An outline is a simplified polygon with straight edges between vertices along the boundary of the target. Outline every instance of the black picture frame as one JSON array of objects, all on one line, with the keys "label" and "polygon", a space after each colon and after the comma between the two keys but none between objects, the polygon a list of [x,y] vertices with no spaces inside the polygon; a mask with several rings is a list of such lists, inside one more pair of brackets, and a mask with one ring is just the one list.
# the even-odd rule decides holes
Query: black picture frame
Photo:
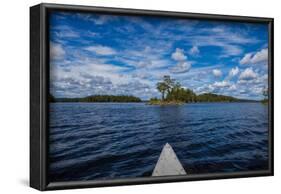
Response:
[{"label": "black picture frame", "polygon": [[[273,176],[274,172],[273,146],[274,136],[273,138],[274,106],[274,87],[273,46],[274,39],[273,36],[274,22],[273,18],[250,17],[206,14],[159,11],[100,7],[83,6],[73,5],[45,4],[39,4],[30,8],[30,186],[36,189],[41,190],[70,189],[76,188],[97,187],[110,186],[144,184],[203,180],[233,178],[265,176]],[[141,16],[145,15],[166,17],[171,17],[191,19],[199,19],[221,21],[264,23],[268,25],[269,33],[268,47],[269,51],[268,63],[269,67],[269,77],[268,81],[269,89],[269,138],[269,169],[267,170],[245,172],[201,174],[185,176],[176,176],[120,179],[110,180],[104,180],[65,182],[49,182],[47,177],[48,153],[48,105],[47,96],[49,88],[49,45],[48,22],[48,14],[53,10],[60,11],[73,11],[84,12],[107,13],[121,15],[126,15]]]}]

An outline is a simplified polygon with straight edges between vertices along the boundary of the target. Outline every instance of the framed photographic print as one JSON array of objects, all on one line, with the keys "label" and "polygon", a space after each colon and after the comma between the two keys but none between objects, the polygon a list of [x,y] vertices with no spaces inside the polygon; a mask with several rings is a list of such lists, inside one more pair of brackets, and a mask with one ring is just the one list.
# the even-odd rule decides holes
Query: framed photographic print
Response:
[{"label": "framed photographic print", "polygon": [[30,8],[30,186],[40,190],[66,189],[75,188],[184,181],[273,175],[273,18],[267,18],[218,15],[157,11],[49,4],[40,4]]}]

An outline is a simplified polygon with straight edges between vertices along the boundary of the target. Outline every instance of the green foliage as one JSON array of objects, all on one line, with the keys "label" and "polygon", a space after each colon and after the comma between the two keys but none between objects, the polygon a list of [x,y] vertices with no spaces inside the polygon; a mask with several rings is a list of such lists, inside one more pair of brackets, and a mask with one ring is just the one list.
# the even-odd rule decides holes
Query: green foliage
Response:
[{"label": "green foliage", "polygon": [[148,101],[154,102],[161,101],[157,98],[152,98]]},{"label": "green foliage", "polygon": [[[174,79],[171,79],[171,77],[167,75],[166,74],[163,78],[163,81],[157,83],[157,87],[158,91],[162,93],[162,101],[166,101],[168,102],[172,101],[179,102],[195,102],[196,100],[196,95],[193,91],[189,89],[185,89],[181,87],[181,84]],[[153,101],[152,98],[151,101]],[[166,97],[165,95],[166,93]]]},{"label": "green foliage", "polygon": [[112,95],[92,95],[94,96],[90,96],[82,98],[58,98],[57,97],[56,102],[141,102],[141,99],[137,97],[132,96],[120,95],[116,96]]},{"label": "green foliage", "polygon": [[167,75],[163,77],[163,81],[157,83],[157,88],[160,93],[161,91],[162,97],[162,101],[161,101],[156,98],[154,98],[150,99],[149,104],[171,104],[171,102],[178,104],[182,102],[186,103],[195,102],[230,102],[243,101],[236,98],[228,96],[214,94],[210,93],[206,93],[198,95],[197,95],[191,90],[187,88],[186,89],[182,87],[180,83],[173,79],[171,79],[171,77]]},{"label": "green foliage", "polygon": [[167,85],[167,93],[170,93],[173,87],[174,89],[175,86],[175,79],[171,79],[171,77],[167,75],[164,75],[163,79],[165,84]]},{"label": "green foliage", "polygon": [[206,93],[199,95],[196,97],[196,101],[199,102],[235,102],[240,100],[238,99],[233,97],[221,95],[219,95],[211,93]]},{"label": "green foliage", "polygon": [[167,75],[164,75],[163,80],[162,82],[158,82],[157,85],[157,89],[162,95],[162,100],[165,100],[165,94],[168,95],[174,87],[175,85],[175,80],[173,79],[171,79],[171,77]]},{"label": "green foliage", "polygon": [[120,95],[122,96],[106,95],[97,95],[93,96],[90,96],[85,98],[84,100],[87,102],[141,102],[141,99],[137,97],[132,96]]},{"label": "green foliage", "polygon": [[162,95],[162,100],[166,99],[165,98],[165,94],[168,89],[168,87],[165,82],[158,82],[157,85],[157,89]]},{"label": "green foliage", "polygon": [[161,103],[162,102],[164,101],[157,98],[151,98],[148,102],[147,104],[152,105],[156,105]]},{"label": "green foliage", "polygon": [[189,89],[185,89],[180,87],[176,87],[172,88],[172,89],[170,93],[168,93],[167,97],[167,101],[173,101],[173,100],[177,101],[186,102],[186,103],[191,102],[196,102],[196,95],[193,91]]}]

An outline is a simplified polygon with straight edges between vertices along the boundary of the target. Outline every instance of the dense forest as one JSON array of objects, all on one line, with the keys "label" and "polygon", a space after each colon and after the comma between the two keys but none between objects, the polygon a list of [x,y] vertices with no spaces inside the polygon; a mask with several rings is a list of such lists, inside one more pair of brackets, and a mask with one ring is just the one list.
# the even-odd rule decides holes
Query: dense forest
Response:
[{"label": "dense forest", "polygon": [[116,96],[112,95],[96,95],[80,98],[54,98],[50,93],[49,98],[49,102],[141,102],[141,99],[137,97],[132,96],[120,95]]}]

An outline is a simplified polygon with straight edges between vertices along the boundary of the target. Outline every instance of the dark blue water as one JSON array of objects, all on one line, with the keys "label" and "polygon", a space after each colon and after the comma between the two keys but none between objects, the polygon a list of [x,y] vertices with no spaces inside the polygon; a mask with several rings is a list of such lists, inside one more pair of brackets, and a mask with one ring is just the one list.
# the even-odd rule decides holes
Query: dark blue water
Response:
[{"label": "dark blue water", "polygon": [[268,169],[268,107],[260,103],[208,103],[188,104],[180,106],[152,106],[141,103],[54,103],[50,105],[49,164],[49,175],[50,181],[60,181],[93,180],[150,176],[159,156],[162,148],[166,142],[170,143],[184,167],[187,173],[192,174],[219,172],[233,172]]}]

